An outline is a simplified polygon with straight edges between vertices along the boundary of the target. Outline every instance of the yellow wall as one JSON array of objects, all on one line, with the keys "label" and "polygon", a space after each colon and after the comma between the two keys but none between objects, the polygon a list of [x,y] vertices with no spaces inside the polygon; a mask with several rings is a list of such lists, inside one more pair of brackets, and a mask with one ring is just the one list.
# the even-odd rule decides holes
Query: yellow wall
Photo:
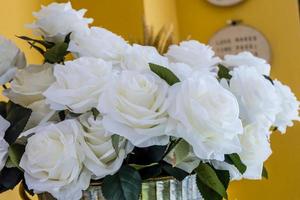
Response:
[{"label": "yellow wall", "polygon": [[[144,0],[146,20],[157,26],[156,30],[165,23],[174,23],[177,37],[183,39],[190,35],[194,38],[206,43],[211,35],[226,24],[226,20],[231,19],[242,19],[245,23],[256,27],[264,33],[270,41],[273,53],[272,66],[272,76],[276,77],[291,86],[296,95],[300,98],[300,50],[300,30],[297,3],[297,0],[247,0],[243,4],[229,8],[217,8],[207,3],[206,0]],[[300,122],[294,127],[289,129],[287,134],[283,136],[275,133],[272,137],[272,142],[273,154],[267,163],[270,179],[261,181],[245,181],[232,183],[230,187],[230,199],[248,200],[293,200],[300,199],[300,192],[299,188],[300,173],[297,172],[300,165],[300,135],[296,133],[300,131]],[[103,26],[123,36],[128,39],[139,39],[142,34],[142,12],[143,0],[71,0],[76,8],[84,7],[89,9],[88,16],[95,18],[95,24]],[[7,36],[14,39],[14,34],[30,34],[23,28],[23,24],[33,21],[30,15],[31,11],[36,10],[40,4],[51,0],[1,0],[0,15],[0,34]],[[0,195],[0,200],[18,200],[17,193],[9,192],[4,194]],[[36,54],[31,51],[26,50],[26,53],[32,62],[37,60]],[[24,42],[18,41],[18,45],[24,49],[28,49]]]}]

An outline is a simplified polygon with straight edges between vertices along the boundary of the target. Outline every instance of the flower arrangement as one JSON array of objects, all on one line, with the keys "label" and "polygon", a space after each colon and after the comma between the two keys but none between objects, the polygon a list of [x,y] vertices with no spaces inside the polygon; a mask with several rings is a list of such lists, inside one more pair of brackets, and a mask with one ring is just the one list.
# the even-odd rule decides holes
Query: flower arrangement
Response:
[{"label": "flower arrangement", "polygon": [[[289,87],[276,80],[270,79],[270,64],[246,51],[236,55],[228,55],[223,59],[217,58],[210,47],[193,40],[185,41],[171,46],[163,56],[154,47],[128,43],[121,37],[103,28],[88,26],[94,20],[84,18],[85,10],[74,10],[69,3],[52,3],[34,14],[36,21],[28,26],[40,39],[23,36],[18,37],[29,43],[31,47],[41,53],[45,63],[37,65],[27,65],[24,54],[10,41],[0,37],[0,82],[9,101],[0,103],[0,192],[13,188],[20,182],[28,193],[40,193],[47,192],[59,200],[72,199],[79,199],[92,181],[102,182],[103,194],[107,200],[138,200],[141,190],[141,182],[150,178],[169,176],[181,180],[192,174],[196,174],[198,188],[204,199],[218,199],[227,198],[226,190],[230,180],[249,179],[260,179],[268,176],[264,164],[272,152],[270,145],[270,134],[276,130],[284,134],[287,127],[292,126],[294,120],[299,121],[299,103]],[[67,60],[69,53],[75,58]]]}]

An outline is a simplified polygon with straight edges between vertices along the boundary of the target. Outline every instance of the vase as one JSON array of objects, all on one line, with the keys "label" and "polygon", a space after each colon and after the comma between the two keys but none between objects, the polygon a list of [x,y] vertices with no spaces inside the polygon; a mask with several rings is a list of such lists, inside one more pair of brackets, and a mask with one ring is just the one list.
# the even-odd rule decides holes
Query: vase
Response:
[{"label": "vase", "polygon": [[[188,176],[181,182],[171,177],[166,177],[153,179],[143,182],[140,200],[201,200],[202,198],[198,190],[196,183],[196,179],[194,175],[190,175],[192,176]],[[106,200],[103,195],[101,191],[101,184],[92,184],[87,190],[83,192],[82,200]],[[38,194],[39,200],[56,200],[50,194],[46,193]]]}]

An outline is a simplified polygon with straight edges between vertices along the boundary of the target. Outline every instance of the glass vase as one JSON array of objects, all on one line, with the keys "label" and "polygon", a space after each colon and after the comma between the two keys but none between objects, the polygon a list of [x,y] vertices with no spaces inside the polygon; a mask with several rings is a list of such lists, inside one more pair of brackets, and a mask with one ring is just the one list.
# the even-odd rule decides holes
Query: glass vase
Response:
[{"label": "glass vase", "polygon": [[[140,200],[201,200],[202,198],[197,188],[195,175],[192,175],[187,177],[181,182],[171,177],[166,177],[153,179],[143,182]],[[92,184],[87,190],[83,192],[82,200],[106,200],[103,195],[101,188],[101,184]],[[38,194],[39,200],[56,200],[48,193]]]}]

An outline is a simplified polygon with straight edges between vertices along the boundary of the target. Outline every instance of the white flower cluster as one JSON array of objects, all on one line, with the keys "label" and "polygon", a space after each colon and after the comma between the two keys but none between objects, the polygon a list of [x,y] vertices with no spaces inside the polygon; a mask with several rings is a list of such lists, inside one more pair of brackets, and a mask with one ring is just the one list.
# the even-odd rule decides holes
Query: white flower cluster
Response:
[{"label": "white flower cluster", "polygon": [[[277,127],[280,132],[284,133],[293,120],[298,120],[299,103],[289,87],[276,80],[272,82],[266,78],[270,75],[270,65],[248,52],[227,56],[222,60],[216,56],[210,47],[193,40],[182,42],[178,45],[171,45],[166,55],[160,55],[154,47],[128,44],[124,39],[103,28],[87,26],[92,20],[83,17],[85,10],[74,11],[70,3],[63,4],[53,3],[34,14],[36,22],[30,26],[35,32],[51,42],[61,41],[67,34],[72,33],[68,49],[76,59],[59,64],[30,65],[22,69],[16,69],[24,66],[23,55],[11,43],[0,38],[0,82],[4,84],[12,79],[11,88],[5,92],[11,101],[33,110],[30,127],[35,127],[26,131],[23,135],[34,133],[28,140],[25,152],[19,165],[25,170],[25,178],[29,188],[37,193],[48,192],[58,199],[79,199],[82,191],[88,187],[91,179],[100,179],[119,170],[124,160],[134,147],[148,147],[154,145],[167,145],[171,138],[182,138],[191,145],[195,159],[212,163],[216,168],[230,170],[232,179],[246,178],[255,179],[261,178],[263,163],[271,154],[269,139],[271,127]],[[169,69],[179,78],[180,82],[170,85],[150,69],[149,63],[157,64]],[[232,166],[224,162],[225,155],[237,153],[247,166],[247,171],[242,175]],[[8,123],[1,122],[0,141],[0,169],[4,166],[7,155],[8,144],[2,139]],[[217,75],[219,63],[230,69],[231,79],[220,79]],[[66,110],[66,119],[62,121],[53,118],[53,114]],[[117,151],[113,145],[112,135],[120,136]],[[96,109],[98,116],[93,115]]]}]

